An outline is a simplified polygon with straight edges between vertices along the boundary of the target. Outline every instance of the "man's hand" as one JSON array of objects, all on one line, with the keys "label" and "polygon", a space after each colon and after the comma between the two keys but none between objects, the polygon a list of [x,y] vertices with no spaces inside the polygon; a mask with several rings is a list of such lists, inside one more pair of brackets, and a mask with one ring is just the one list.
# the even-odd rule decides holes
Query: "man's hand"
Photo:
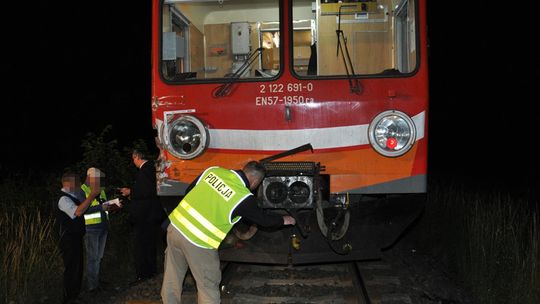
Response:
[{"label": "man's hand", "polygon": [[90,191],[89,197],[95,198],[96,197],[100,195],[101,191],[99,187],[93,187],[95,188],[91,188],[91,193]]},{"label": "man's hand", "polygon": [[296,223],[296,221],[292,216],[286,215],[284,217],[283,215],[283,219],[284,225],[295,225]]},{"label": "man's hand", "polygon": [[102,208],[104,212],[105,211],[113,212],[123,207],[121,207],[115,204],[102,204]]},{"label": "man's hand", "polygon": [[100,194],[101,190],[99,188],[93,187],[95,188],[91,188],[90,194],[88,196],[82,203],[76,207],[78,208],[74,211],[75,216],[79,217],[83,215],[86,211],[94,199]]},{"label": "man's hand", "polygon": [[107,204],[102,204],[101,206],[104,212],[105,211],[110,211],[110,209],[111,205]]},{"label": "man's hand", "polygon": [[128,197],[130,194],[130,188],[120,188],[119,190],[122,195],[123,196]]}]

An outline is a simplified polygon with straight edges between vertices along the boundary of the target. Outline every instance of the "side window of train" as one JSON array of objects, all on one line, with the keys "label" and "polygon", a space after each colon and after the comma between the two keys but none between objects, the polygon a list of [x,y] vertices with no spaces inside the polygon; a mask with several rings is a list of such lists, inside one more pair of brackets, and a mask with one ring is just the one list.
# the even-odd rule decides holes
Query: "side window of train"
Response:
[{"label": "side window of train", "polygon": [[278,74],[281,67],[279,44],[280,35],[279,0],[166,0],[162,2],[161,63],[161,73],[164,79],[173,82],[183,82],[195,80],[218,80],[228,78],[270,78]]},{"label": "side window of train", "polygon": [[330,76],[365,75],[399,75],[413,72],[417,65],[417,55],[416,48],[417,42],[416,21],[416,0],[292,0],[292,19],[293,33],[292,38],[293,70],[298,77]]}]

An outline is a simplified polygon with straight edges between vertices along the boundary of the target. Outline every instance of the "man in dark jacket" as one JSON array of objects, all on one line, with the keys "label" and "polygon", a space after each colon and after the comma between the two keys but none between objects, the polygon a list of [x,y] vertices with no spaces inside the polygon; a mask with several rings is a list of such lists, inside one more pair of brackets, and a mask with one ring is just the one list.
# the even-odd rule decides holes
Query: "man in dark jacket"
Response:
[{"label": "man in dark jacket", "polygon": [[145,154],[135,149],[132,154],[132,159],[134,164],[139,170],[136,175],[134,185],[130,188],[123,188],[119,190],[123,195],[129,198],[130,202],[128,207],[130,215],[130,221],[133,225],[135,237],[134,242],[136,278],[131,284],[136,284],[152,277],[157,273],[156,260],[157,246],[160,224],[166,216],[158,198],[156,188],[156,177],[155,166],[153,162],[146,159]]}]

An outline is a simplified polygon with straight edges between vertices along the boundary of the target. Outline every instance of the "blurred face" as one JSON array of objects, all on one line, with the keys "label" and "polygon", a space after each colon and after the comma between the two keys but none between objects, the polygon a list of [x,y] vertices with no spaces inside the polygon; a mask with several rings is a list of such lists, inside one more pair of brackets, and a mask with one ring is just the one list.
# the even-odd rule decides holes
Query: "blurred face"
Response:
[{"label": "blurred face", "polygon": [[80,182],[78,179],[71,177],[62,182],[62,187],[68,191],[72,192],[75,190],[80,187]]},{"label": "blurred face", "polygon": [[98,177],[88,177],[88,184],[92,189],[101,187],[100,186],[100,178]]}]

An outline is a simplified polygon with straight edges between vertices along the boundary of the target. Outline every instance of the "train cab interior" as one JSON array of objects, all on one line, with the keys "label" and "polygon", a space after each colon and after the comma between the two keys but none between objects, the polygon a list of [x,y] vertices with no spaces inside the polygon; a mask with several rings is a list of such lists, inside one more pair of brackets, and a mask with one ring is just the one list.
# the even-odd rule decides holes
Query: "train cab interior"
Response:
[{"label": "train cab interior", "polygon": [[[414,72],[418,61],[417,57],[416,0],[292,0],[287,8],[281,0],[165,0],[161,6],[161,28],[160,45],[161,72],[164,79],[171,82],[217,80],[232,77],[250,79],[273,78],[285,67],[298,78],[328,77],[342,77],[378,75],[400,75]],[[289,47],[283,50],[282,30],[292,31]],[[290,12],[291,20],[283,20],[279,11]],[[283,60],[285,51],[289,56],[289,63]]]}]

